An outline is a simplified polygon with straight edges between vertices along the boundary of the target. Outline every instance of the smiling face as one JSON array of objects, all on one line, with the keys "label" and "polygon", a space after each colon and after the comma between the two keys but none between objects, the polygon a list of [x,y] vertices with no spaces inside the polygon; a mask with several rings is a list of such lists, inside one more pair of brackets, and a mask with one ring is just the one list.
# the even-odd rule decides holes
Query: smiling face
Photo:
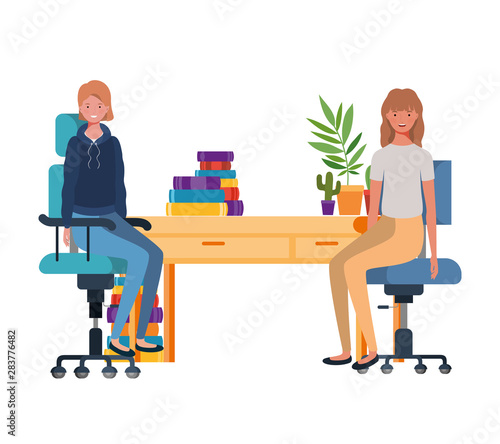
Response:
[{"label": "smiling face", "polygon": [[416,111],[412,109],[413,110],[401,110],[403,111],[392,110],[386,113],[386,117],[394,130],[398,133],[408,133],[413,126],[419,115]]},{"label": "smiling face", "polygon": [[105,106],[103,102],[98,98],[96,96],[90,95],[87,99],[83,100],[83,102],[79,109],[84,118],[90,123],[99,123],[106,115],[109,109],[109,106]]}]

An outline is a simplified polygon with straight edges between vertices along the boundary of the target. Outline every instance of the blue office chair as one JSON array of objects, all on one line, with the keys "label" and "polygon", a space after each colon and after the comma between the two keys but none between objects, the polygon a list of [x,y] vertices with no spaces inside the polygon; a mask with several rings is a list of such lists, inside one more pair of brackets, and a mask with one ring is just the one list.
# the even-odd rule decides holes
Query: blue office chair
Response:
[{"label": "blue office chair", "polygon": [[[438,369],[444,374],[448,374],[451,370],[451,366],[447,362],[445,355],[413,355],[413,333],[407,326],[407,304],[413,303],[413,297],[423,294],[424,285],[443,285],[458,284],[461,280],[461,270],[458,264],[450,259],[438,259],[438,273],[435,279],[431,280],[430,265],[430,259],[426,258],[426,243],[424,235],[423,248],[418,258],[403,264],[387,267],[376,268],[367,271],[367,284],[384,284],[384,294],[394,296],[394,302],[400,305],[400,328],[394,333],[394,355],[379,355],[379,359],[386,359],[381,368],[383,373],[388,374],[394,370],[389,360],[400,359],[415,359],[419,362],[415,367],[415,371],[419,374],[423,374],[428,368],[422,363],[423,359],[441,359],[442,363]],[[451,225],[451,161],[434,161],[436,208],[436,225]],[[423,219],[425,230],[426,224],[426,212],[425,201],[422,189],[422,197],[424,204]],[[382,305],[377,308],[388,309],[388,305]],[[369,369],[358,370],[359,373],[365,373]]]},{"label": "blue office chair", "polygon": [[[98,325],[98,319],[102,317],[102,305],[104,301],[104,290],[114,288],[114,275],[126,273],[128,263],[125,259],[100,255],[90,254],[90,226],[101,226],[113,231],[116,227],[112,220],[103,218],[72,218],[71,226],[87,226],[87,252],[80,254],[71,234],[70,253],[59,253],[59,227],[64,225],[61,217],[62,189],[64,177],[63,165],[59,164],[50,166],[49,173],[49,205],[48,216],[41,214],[38,219],[44,225],[54,227],[56,236],[55,253],[48,254],[41,261],[39,265],[40,271],[45,274],[77,274],[77,288],[87,290],[87,300],[89,304],[89,318],[93,318],[93,327],[89,332],[89,355],[62,355],[57,358],[57,365],[51,369],[52,376],[58,379],[65,376],[66,371],[62,364],[62,360],[79,360],[80,364],[74,371],[76,376],[81,379],[88,376],[89,370],[84,364],[86,360],[105,360],[107,365],[101,371],[106,378],[113,378],[118,371],[111,365],[113,360],[123,361],[128,360],[130,364],[125,373],[130,378],[137,378],[141,370],[135,366],[134,357],[103,355],[102,342],[102,332]],[[65,158],[67,145],[70,138],[75,135],[78,129],[84,122],[78,119],[78,114],[62,114],[56,117],[56,153]],[[125,218],[127,222],[134,226],[139,226],[146,230],[151,230],[151,225],[146,219],[132,218]]]}]

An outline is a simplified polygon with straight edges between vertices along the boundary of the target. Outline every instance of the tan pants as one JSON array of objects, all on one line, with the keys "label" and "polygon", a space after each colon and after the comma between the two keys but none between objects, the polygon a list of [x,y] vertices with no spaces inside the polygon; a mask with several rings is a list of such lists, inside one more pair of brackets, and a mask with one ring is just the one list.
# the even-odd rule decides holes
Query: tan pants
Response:
[{"label": "tan pants", "polygon": [[370,351],[376,351],[377,349],[368,296],[366,277],[367,270],[374,268],[399,264],[412,260],[419,255],[424,241],[424,235],[422,215],[413,218],[399,219],[383,216],[368,230],[336,255],[330,262],[330,281],[335,310],[343,351],[351,351],[348,306],[348,290],[351,297],[358,321]]}]

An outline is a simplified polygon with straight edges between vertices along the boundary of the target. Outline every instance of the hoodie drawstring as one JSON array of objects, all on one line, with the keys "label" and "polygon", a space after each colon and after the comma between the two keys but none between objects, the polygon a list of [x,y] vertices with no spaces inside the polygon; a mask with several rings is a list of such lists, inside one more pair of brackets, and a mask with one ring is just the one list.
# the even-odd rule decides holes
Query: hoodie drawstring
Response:
[{"label": "hoodie drawstring", "polygon": [[100,163],[98,159],[98,158],[100,154],[100,150],[96,142],[93,141],[92,140],[88,150],[89,159],[88,166],[89,170],[90,168],[90,163],[92,159],[90,153],[91,146],[95,144],[98,150],[98,155],[97,153],[96,159],[98,162],[98,170],[100,166]]}]

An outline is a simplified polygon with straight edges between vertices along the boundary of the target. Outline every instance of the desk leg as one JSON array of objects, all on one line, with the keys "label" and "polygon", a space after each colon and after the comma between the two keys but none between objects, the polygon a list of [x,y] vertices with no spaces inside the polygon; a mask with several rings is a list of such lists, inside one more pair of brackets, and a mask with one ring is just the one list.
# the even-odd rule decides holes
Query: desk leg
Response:
[{"label": "desk leg", "polygon": [[358,321],[356,317],[356,361],[359,361],[363,356],[367,354],[367,345],[366,341],[362,332]]},{"label": "desk leg", "polygon": [[164,264],[164,317],[163,321],[164,327],[164,362],[175,362],[175,264]]},{"label": "desk leg", "polygon": [[[393,308],[393,340],[394,344],[393,349],[393,354],[397,353],[396,352],[394,337],[396,330],[400,328],[401,326],[401,305],[397,303],[397,308],[396,306],[395,297],[393,297],[393,306],[396,308]],[[404,359],[394,359],[393,362],[404,362]]]}]

